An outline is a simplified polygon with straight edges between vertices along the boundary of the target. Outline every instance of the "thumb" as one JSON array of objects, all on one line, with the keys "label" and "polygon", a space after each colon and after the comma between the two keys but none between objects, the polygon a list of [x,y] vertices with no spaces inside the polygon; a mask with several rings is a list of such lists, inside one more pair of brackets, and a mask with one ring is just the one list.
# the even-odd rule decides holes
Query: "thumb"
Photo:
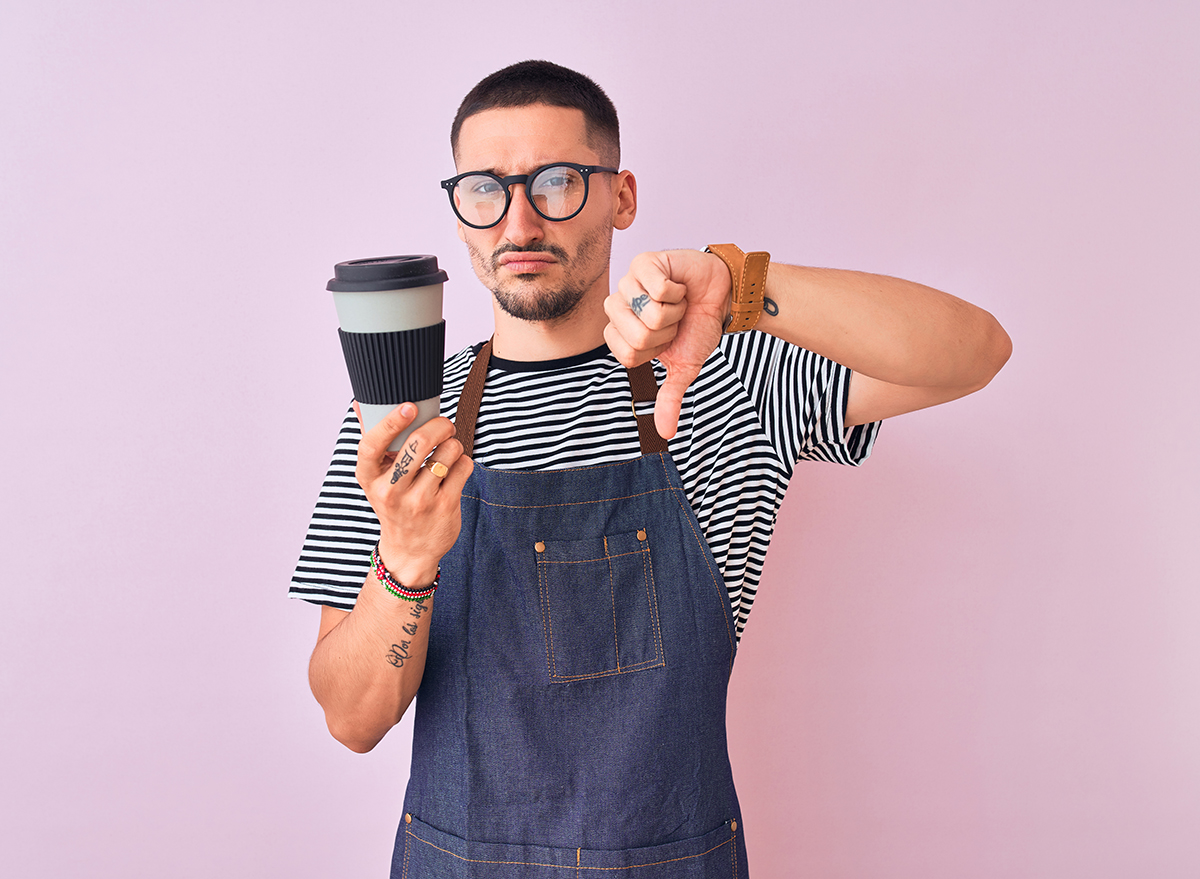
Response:
[{"label": "thumb", "polygon": [[669,368],[667,376],[660,388],[656,397],[654,417],[656,430],[665,439],[669,440],[676,434],[681,410],[683,396],[695,376],[685,375],[678,370]]}]

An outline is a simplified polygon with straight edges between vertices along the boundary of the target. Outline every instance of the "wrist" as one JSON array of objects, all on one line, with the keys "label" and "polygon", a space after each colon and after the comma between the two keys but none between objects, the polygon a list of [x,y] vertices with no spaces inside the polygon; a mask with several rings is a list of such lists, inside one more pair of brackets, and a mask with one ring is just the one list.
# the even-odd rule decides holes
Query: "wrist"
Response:
[{"label": "wrist", "polygon": [[[729,332],[730,326],[734,319],[734,304],[735,288],[733,282],[732,273],[731,276],[731,281],[729,289],[725,297],[722,309],[722,321],[721,328],[722,334]],[[726,271],[729,266],[725,265]]]},{"label": "wrist", "polygon": [[[372,555],[372,569],[383,586],[387,585],[380,573],[384,573],[408,589],[417,590],[425,590],[436,582],[439,571],[439,559],[413,557],[393,546],[389,546],[381,540],[377,545]],[[383,571],[376,570],[376,560],[382,565]]]}]

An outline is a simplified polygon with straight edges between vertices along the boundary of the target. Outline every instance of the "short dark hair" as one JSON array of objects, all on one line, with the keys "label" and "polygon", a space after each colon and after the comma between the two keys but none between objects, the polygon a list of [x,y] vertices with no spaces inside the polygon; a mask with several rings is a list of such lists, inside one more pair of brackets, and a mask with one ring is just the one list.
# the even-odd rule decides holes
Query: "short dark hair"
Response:
[{"label": "short dark hair", "polygon": [[484,78],[466,96],[460,105],[452,125],[450,137],[453,156],[457,157],[457,146],[462,125],[468,117],[488,109],[518,107],[540,104],[581,110],[584,115],[589,146],[596,150],[603,162],[619,167],[620,157],[619,123],[615,106],[598,84],[583,74],[545,60],[528,60],[508,66]]}]

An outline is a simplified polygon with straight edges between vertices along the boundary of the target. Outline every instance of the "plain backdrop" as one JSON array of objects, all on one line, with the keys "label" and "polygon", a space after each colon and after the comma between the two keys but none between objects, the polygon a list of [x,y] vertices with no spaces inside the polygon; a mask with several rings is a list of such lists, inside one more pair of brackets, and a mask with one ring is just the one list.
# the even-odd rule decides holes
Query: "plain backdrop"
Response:
[{"label": "plain backdrop", "polygon": [[786,261],[902,275],[958,294],[994,312],[1014,337],[1014,358],[988,389],[966,400],[886,423],[872,459],[860,470],[806,464],[793,482],[733,676],[729,724],[754,876],[1101,879],[1200,876],[1200,594],[1197,589],[1197,246],[1200,234],[1200,13],[1195,2],[848,0],[837,2],[490,3],[8,0],[0,9],[0,356],[4,613],[0,615],[0,839],[5,875],[20,877],[367,877],[385,875],[408,769],[409,728],[404,723],[368,756],[353,755],[329,737],[305,679],[319,611],[284,595],[349,392],[326,282],[336,261],[392,253],[436,253],[446,269],[450,349],[489,334],[489,295],[476,283],[437,181],[454,173],[446,133],[459,99],[481,76],[516,60],[540,56],[580,69],[604,85],[622,113],[624,163],[640,180],[639,219],[616,239],[613,283],[637,251],[732,240]]}]

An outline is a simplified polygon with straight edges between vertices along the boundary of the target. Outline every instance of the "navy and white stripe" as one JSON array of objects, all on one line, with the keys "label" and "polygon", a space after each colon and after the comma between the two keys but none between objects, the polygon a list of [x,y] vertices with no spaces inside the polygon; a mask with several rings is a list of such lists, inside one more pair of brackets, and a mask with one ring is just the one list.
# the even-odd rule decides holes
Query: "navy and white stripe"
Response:
[{"label": "navy and white stripe", "polygon": [[[753,602],[780,504],[797,461],[810,460],[857,465],[868,457],[880,425],[842,428],[851,372],[834,362],[760,332],[726,335],[684,397],[678,433],[668,444],[687,495],[726,582],[740,638]],[[605,348],[557,361],[530,363],[493,360],[488,373],[476,429],[474,460],[494,469],[552,470],[629,460],[640,455],[636,424],[630,413],[631,393],[624,369]],[[368,572],[370,551],[379,536],[379,524],[353,474],[360,427],[351,408],[343,423],[292,583],[289,595],[349,611]],[[477,346],[459,352],[446,360],[441,412],[452,419],[456,414],[458,397],[476,353]],[[659,383],[665,379],[665,368],[653,363]]]}]

